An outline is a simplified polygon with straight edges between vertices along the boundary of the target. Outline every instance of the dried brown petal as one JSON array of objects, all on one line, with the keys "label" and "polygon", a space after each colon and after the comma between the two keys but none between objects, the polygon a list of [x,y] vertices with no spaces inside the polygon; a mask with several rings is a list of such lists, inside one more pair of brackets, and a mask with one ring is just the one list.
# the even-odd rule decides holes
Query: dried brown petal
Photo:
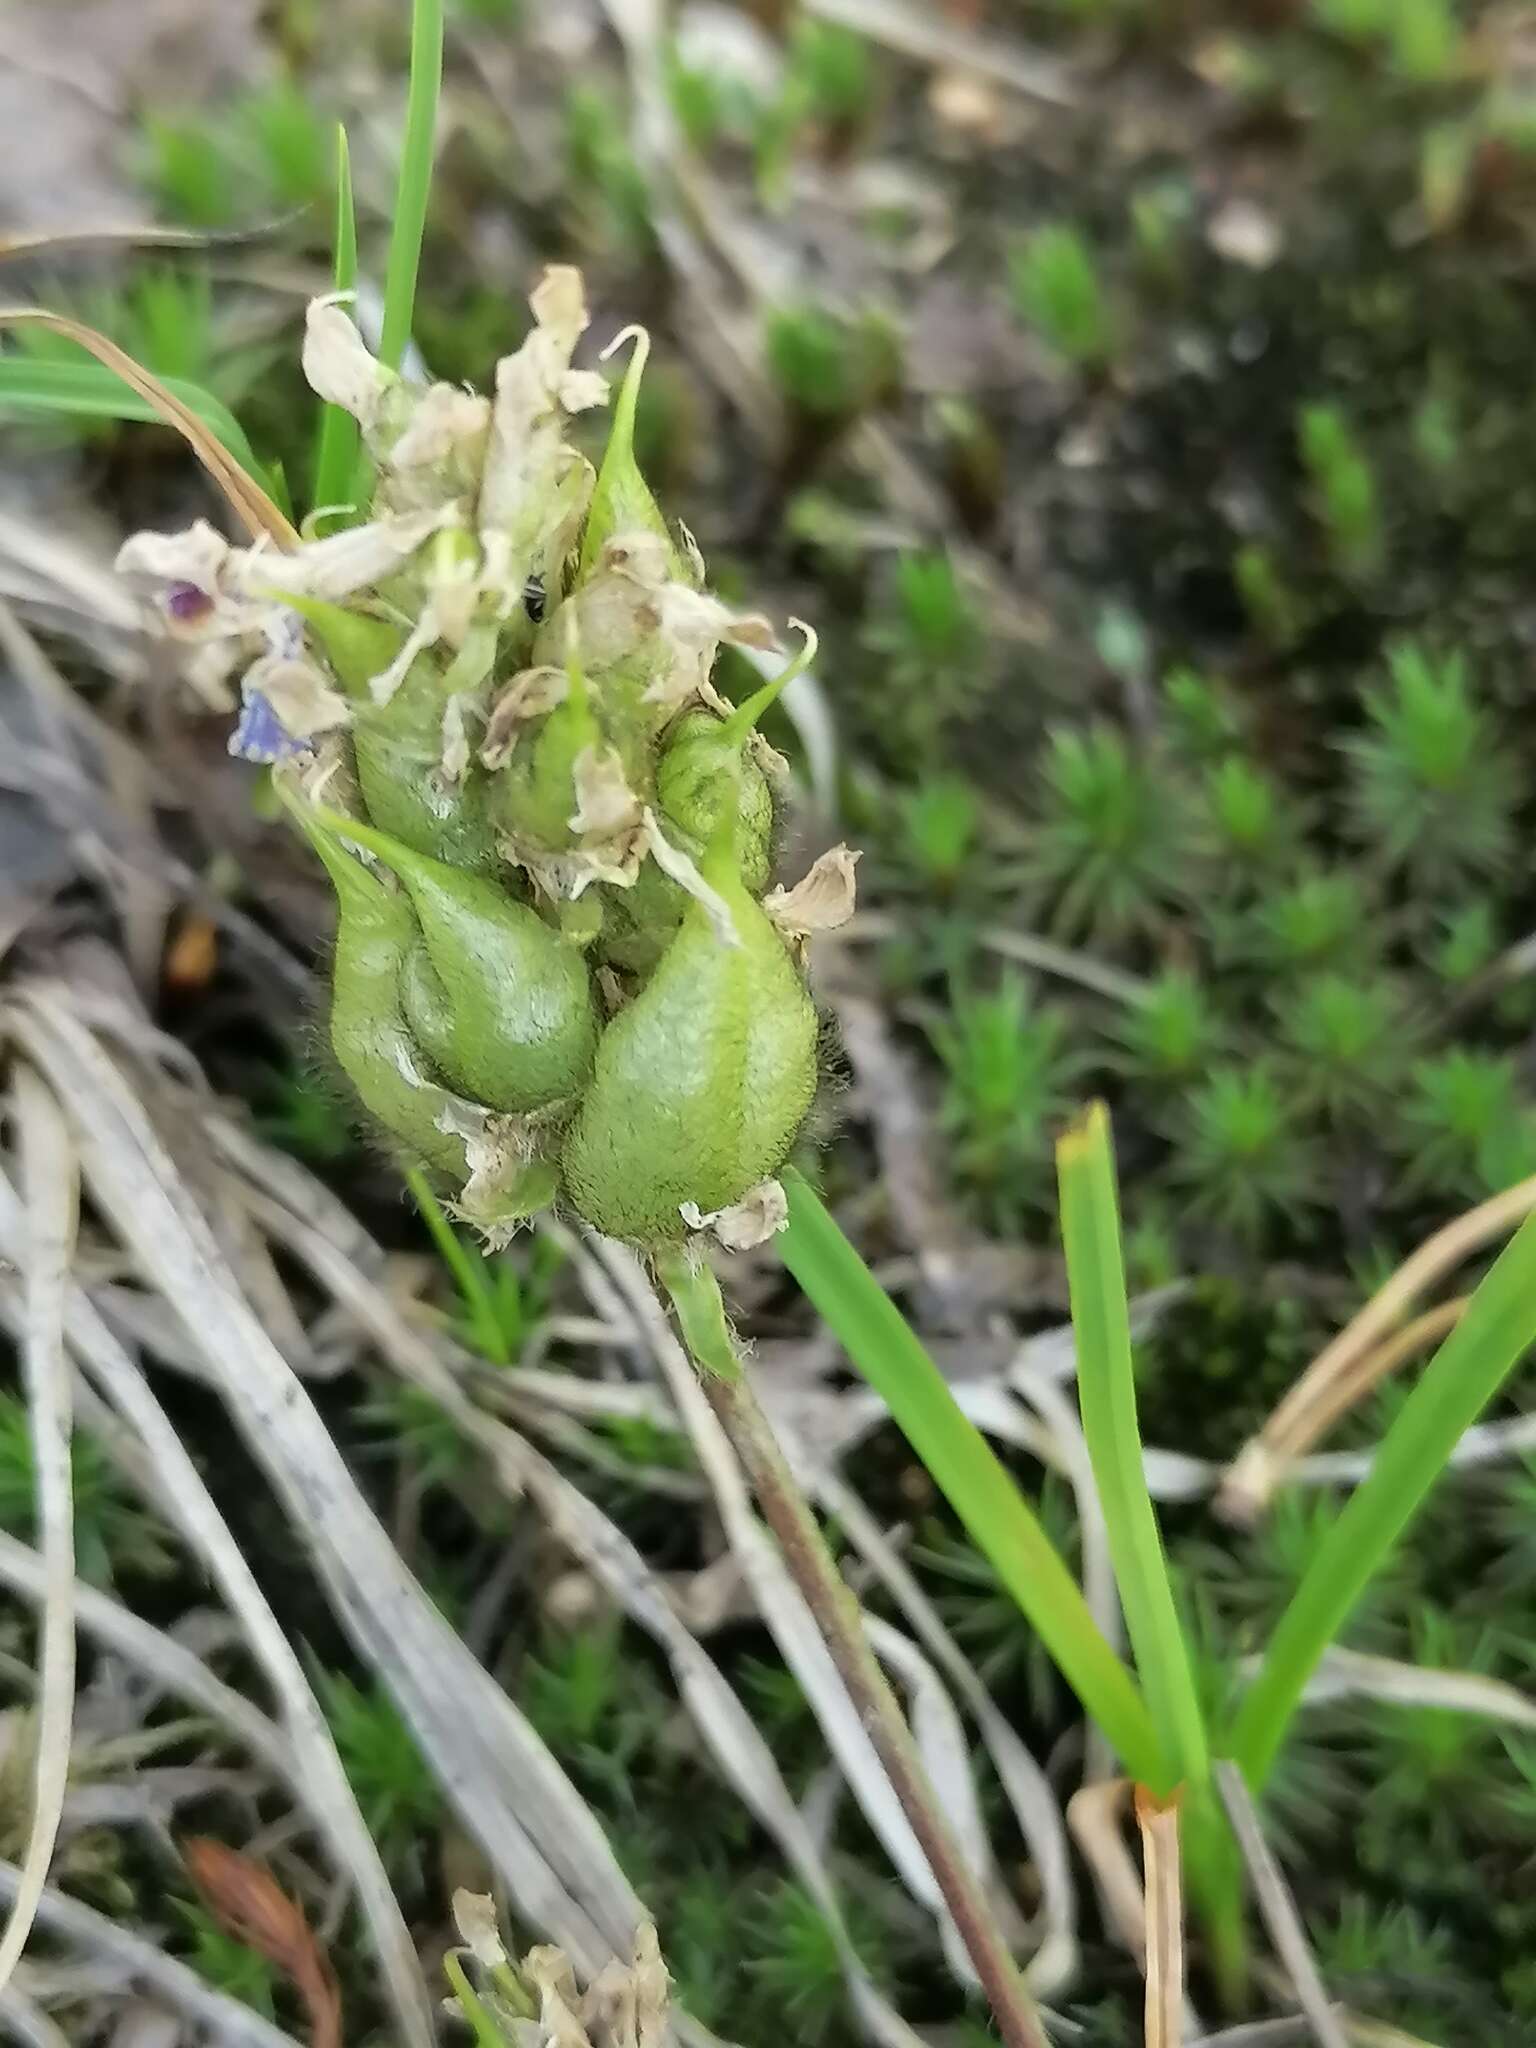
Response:
[{"label": "dried brown petal", "polygon": [[790,890],[778,886],[764,898],[763,909],[778,929],[790,940],[801,940],[817,932],[833,930],[847,923],[854,913],[856,888],[855,871],[860,855],[840,844],[819,857],[803,879]]},{"label": "dried brown petal", "polygon": [[497,770],[509,760],[524,726],[554,709],[567,695],[570,681],[564,669],[549,665],[522,670],[511,679],[492,706],[480,752],[480,760],[487,769]]},{"label": "dried brown petal", "polygon": [[693,1230],[710,1229],[723,1248],[729,1251],[747,1250],[766,1242],[784,1228],[788,1219],[787,1197],[777,1179],[767,1179],[748,1191],[741,1201],[722,1210],[701,1214],[696,1204],[684,1203],[680,1211],[685,1223]]}]

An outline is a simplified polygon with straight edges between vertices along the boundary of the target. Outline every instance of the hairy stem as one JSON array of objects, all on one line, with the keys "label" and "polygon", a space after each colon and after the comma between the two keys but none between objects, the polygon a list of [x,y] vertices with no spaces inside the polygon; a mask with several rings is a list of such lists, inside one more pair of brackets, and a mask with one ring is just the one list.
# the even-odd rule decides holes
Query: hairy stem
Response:
[{"label": "hairy stem", "polygon": [[857,1602],[843,1579],[745,1372],[714,1276],[679,1253],[659,1259],[657,1269],[677,1311],[679,1324],[702,1385],[750,1480],[762,1510],[864,1724],[920,1845],[989,2001],[1007,2048],[1048,2048],[1043,2026],[982,1889],[939,1806],[898,1700],[865,1635]]}]

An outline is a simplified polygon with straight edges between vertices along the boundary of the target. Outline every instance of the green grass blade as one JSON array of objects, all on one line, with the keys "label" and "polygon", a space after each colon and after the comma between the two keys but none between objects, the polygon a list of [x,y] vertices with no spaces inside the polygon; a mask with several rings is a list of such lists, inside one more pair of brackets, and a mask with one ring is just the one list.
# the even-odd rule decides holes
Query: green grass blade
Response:
[{"label": "green grass blade", "polygon": [[513,1361],[481,1257],[464,1244],[449,1222],[424,1175],[419,1169],[409,1169],[405,1176],[412,1195],[439,1252],[455,1279],[476,1340],[483,1354],[499,1365],[507,1366]]},{"label": "green grass blade", "polygon": [[457,1954],[450,1950],[443,1958],[443,1968],[458,2004],[460,2013],[470,2029],[476,2048],[509,2048],[508,2037],[470,1984]]},{"label": "green grass blade", "polygon": [[1155,1784],[1162,1774],[1157,1736],[1135,1681],[1095,1624],[1079,1589],[1012,1479],[957,1403],[923,1346],[803,1177],[791,1169],[780,1175],[788,1198],[789,1223],[774,1241],[788,1270],[839,1339],[855,1366],[881,1395],[910,1445],[1042,1640],[1079,1699],[1133,1775]]},{"label": "green grass blade", "polygon": [[398,370],[410,339],[421,250],[433,171],[436,120],[442,73],[444,28],[442,0],[413,0],[410,81],[405,130],[386,276],[380,357],[387,367]]},{"label": "green grass blade", "polygon": [[[152,405],[102,364],[10,355],[0,357],[0,411],[30,417],[61,416],[155,424],[164,424]],[[200,386],[175,377],[159,380],[201,419],[246,472],[265,489],[265,475],[242,428],[224,403]]]},{"label": "green grass blade", "polygon": [[1352,1494],[1315,1556],[1276,1626],[1261,1668],[1234,1718],[1229,1749],[1255,1791],[1264,1785],[1309,1677],[1373,1575],[1380,1569],[1464,1434],[1536,1337],[1536,1218],[1527,1219],[1479,1285],[1464,1315],[1424,1372],[1388,1430],[1367,1477]]},{"label": "green grass blade", "polygon": [[1143,1694],[1161,1745],[1165,1769],[1154,1790],[1166,1795],[1180,1780],[1196,1788],[1205,1784],[1210,1768],[1204,1722],[1167,1570],[1160,1533],[1145,1480],[1138,1421],[1114,1162],[1108,1116],[1102,1104],[1094,1104],[1057,1146],[1061,1222],[1078,1359],[1078,1390],[1084,1431],[1109,1540],[1112,1560]]},{"label": "green grass blade", "polygon": [[[358,464],[359,430],[355,418],[341,406],[327,403],[322,410],[316,457],[312,505],[316,508],[340,505],[349,501]],[[334,286],[339,293],[355,288],[357,269],[357,235],[348,143],[345,128],[338,124],[336,135],[336,209],[334,233]]]}]

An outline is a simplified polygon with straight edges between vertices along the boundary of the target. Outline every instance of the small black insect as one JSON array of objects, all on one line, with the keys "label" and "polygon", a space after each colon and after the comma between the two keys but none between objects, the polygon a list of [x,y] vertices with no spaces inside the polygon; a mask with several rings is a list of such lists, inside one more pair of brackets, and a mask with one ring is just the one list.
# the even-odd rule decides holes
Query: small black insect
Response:
[{"label": "small black insect", "polygon": [[532,575],[526,581],[522,595],[522,601],[530,622],[536,625],[543,619],[546,607],[546,593],[542,575]]}]

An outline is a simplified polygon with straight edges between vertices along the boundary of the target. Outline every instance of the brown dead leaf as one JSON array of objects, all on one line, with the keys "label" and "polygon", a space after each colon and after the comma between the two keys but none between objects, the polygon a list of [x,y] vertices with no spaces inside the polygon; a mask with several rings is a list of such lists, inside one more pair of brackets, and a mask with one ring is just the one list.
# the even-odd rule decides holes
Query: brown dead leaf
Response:
[{"label": "brown dead leaf", "polygon": [[310,2048],[342,2048],[342,2016],[339,1990],[330,1961],[297,1903],[286,1894],[263,1865],[211,1837],[184,1838],[180,1849],[188,1874],[208,1908],[226,1932],[255,1951],[289,1979],[304,2006],[310,2026]]}]

